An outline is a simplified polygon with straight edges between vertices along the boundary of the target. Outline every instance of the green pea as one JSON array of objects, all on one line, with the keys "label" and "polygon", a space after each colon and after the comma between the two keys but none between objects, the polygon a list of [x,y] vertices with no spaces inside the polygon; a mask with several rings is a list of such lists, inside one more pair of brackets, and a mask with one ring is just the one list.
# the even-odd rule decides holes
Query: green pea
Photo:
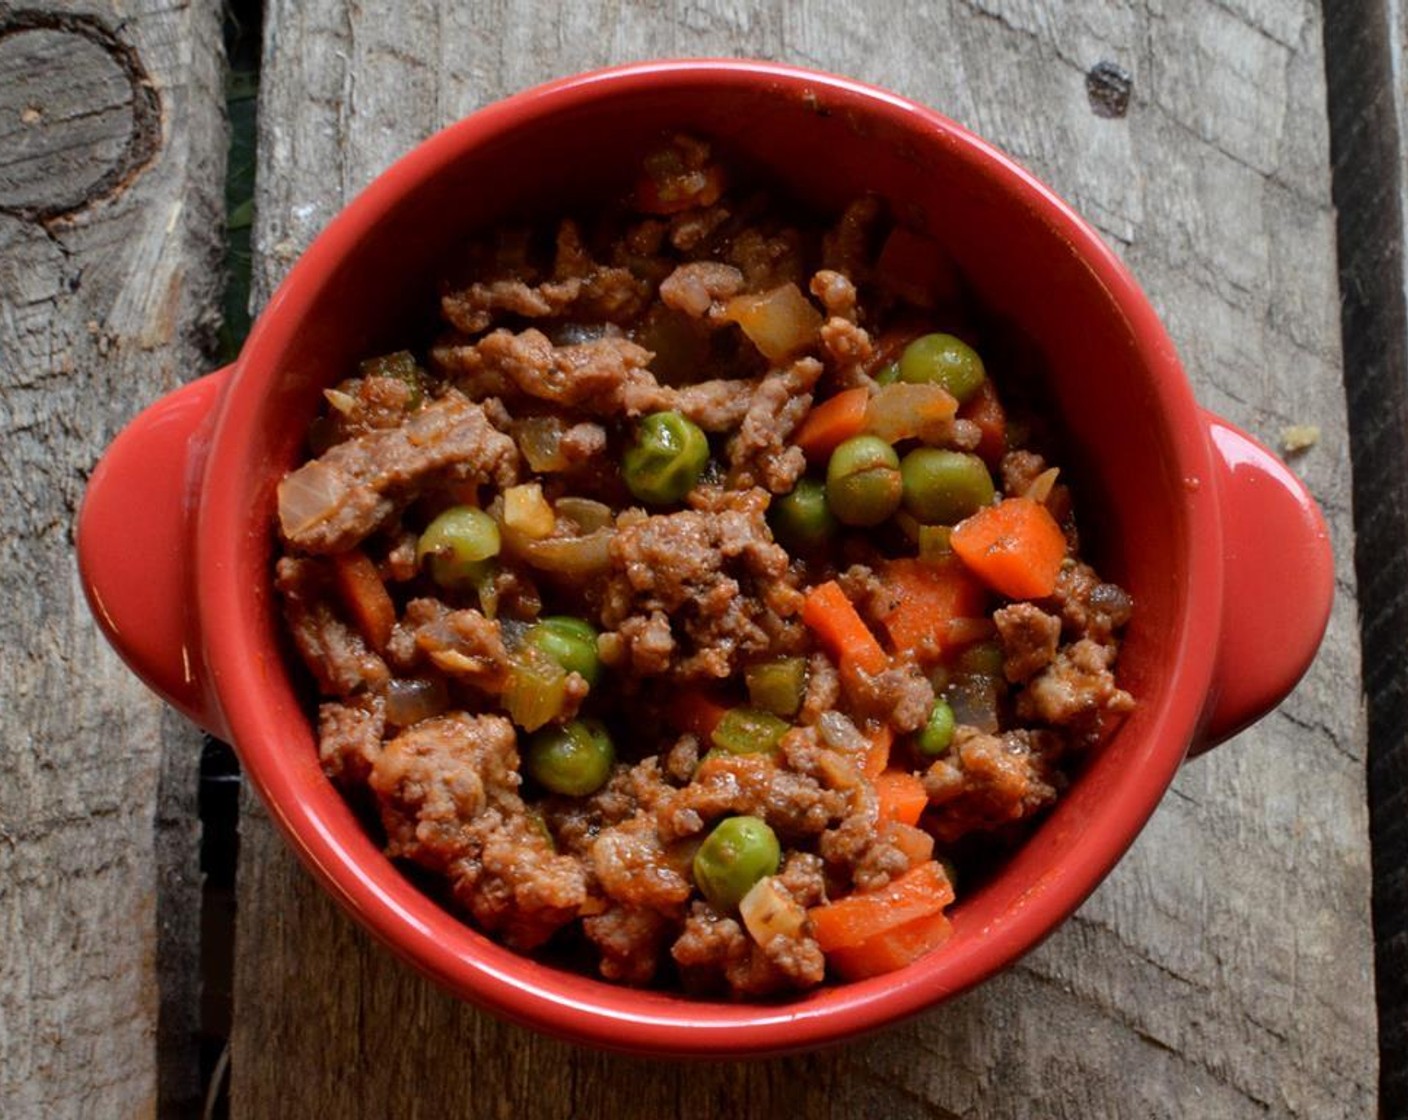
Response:
[{"label": "green pea", "polygon": [[899,363],[899,377],[902,382],[939,384],[961,403],[967,401],[987,378],[982,358],[970,346],[951,334],[935,333],[922,336],[909,344],[902,353]]},{"label": "green pea", "polygon": [[775,750],[790,726],[786,721],[768,712],[746,707],[729,709],[720,719],[709,737],[713,745],[734,754],[769,753]]},{"label": "green pea", "polygon": [[761,879],[776,873],[781,857],[780,845],[774,832],[763,820],[752,816],[735,816],[722,820],[703,842],[693,860],[693,877],[702,894],[721,913],[734,912],[745,895]]},{"label": "green pea", "polygon": [[597,686],[601,671],[601,664],[597,649],[597,632],[588,621],[570,616],[552,616],[541,620],[530,628],[524,636],[524,642],[550,657],[568,672],[577,672],[593,687]]},{"label": "green pea", "polygon": [[991,476],[984,462],[976,455],[944,449],[923,447],[909,452],[900,464],[904,508],[923,524],[954,525],[994,500],[995,490]]},{"label": "green pea", "polygon": [[825,484],[816,479],[802,478],[792,491],[776,499],[769,509],[769,521],[776,537],[786,548],[799,553],[814,553],[821,549],[834,538],[838,530],[838,522],[827,505]]},{"label": "green pea", "polygon": [[491,516],[479,509],[469,506],[455,506],[438,515],[419,537],[416,554],[418,563],[427,563],[431,577],[440,586],[449,588],[470,586],[478,582],[488,568],[487,561],[498,554],[501,546],[499,528]]},{"label": "green pea", "polygon": [[937,757],[944,754],[950,748],[955,728],[955,718],[951,707],[943,697],[935,700],[925,724],[918,734],[916,745],[919,753],[927,757]]},{"label": "green pea", "polygon": [[652,413],[641,419],[633,445],[625,451],[623,462],[623,477],[632,494],[641,501],[650,504],[667,504],[679,501],[696,484],[708,461],[709,446],[704,432],[682,414],[672,411]]},{"label": "green pea", "polygon": [[850,526],[867,527],[878,525],[891,516],[899,507],[903,489],[898,457],[892,446],[875,435],[860,435],[844,441],[832,454],[827,467],[826,497],[829,508],[838,520]]},{"label": "green pea", "polygon": [[572,796],[586,796],[599,790],[608,779],[615,757],[614,746],[604,726],[595,720],[573,720],[560,726],[542,728],[529,738],[526,751],[526,770],[536,782],[552,792]]},{"label": "green pea", "polygon": [[890,362],[875,374],[874,379],[877,385],[882,386],[893,384],[900,379],[900,368],[898,362]]}]

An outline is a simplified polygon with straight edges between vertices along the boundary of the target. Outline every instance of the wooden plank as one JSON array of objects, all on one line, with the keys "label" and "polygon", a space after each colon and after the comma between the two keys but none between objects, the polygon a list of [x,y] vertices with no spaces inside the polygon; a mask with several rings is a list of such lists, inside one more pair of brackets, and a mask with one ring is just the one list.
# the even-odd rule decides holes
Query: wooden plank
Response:
[{"label": "wooden plank", "polygon": [[1408,616],[1408,505],[1403,488],[1386,482],[1408,478],[1408,273],[1405,269],[1404,234],[1408,210],[1408,118],[1402,97],[1405,82],[1404,53],[1408,48],[1408,8],[1381,0],[1353,0],[1327,13],[1326,40],[1334,198],[1337,207],[1346,385],[1356,485],[1355,526],[1369,732],[1369,794],[1374,862],[1374,909],[1382,1065],[1382,1115],[1408,1115],[1408,813],[1408,651],[1403,642]]},{"label": "wooden plank", "polygon": [[[890,86],[934,105],[1006,147],[1075,202],[1126,257],[1166,318],[1204,401],[1274,444],[1291,423],[1318,423],[1321,440],[1294,463],[1324,504],[1338,545],[1340,594],[1324,651],[1296,696],[1256,729],[1187,768],[1137,846],[1077,917],[1019,967],[978,991],[875,1040],[788,1061],[684,1067],[603,1056],[542,1039],[453,1003],[390,959],[335,913],[288,857],[253,805],[242,834],[233,1076],[235,1115],[514,1115],[1080,1116],[1359,1116],[1373,1111],[1376,1073],[1362,719],[1351,546],[1348,452],[1342,396],[1319,9],[1311,3],[1067,3],[972,0],[911,8],[704,2],[655,6],[413,3],[389,17],[332,0],[280,1],[267,11],[257,277],[263,298],[328,217],[383,166],[437,126],[538,79],[634,57],[747,53],[819,66]],[[1126,115],[1109,115],[1111,67],[1086,77],[1103,60],[1132,78]]]},{"label": "wooden plank", "polygon": [[72,556],[72,521],[86,478],[102,448],[140,408],[202,369],[218,300],[224,149],[219,5],[205,2],[176,6],[138,0],[129,4],[76,3],[0,4],[0,445],[0,594],[7,618],[0,641],[0,1038],[0,1115],[19,1118],[184,1115],[194,1110],[200,1089],[195,1040],[198,982],[195,970],[199,885],[196,803],[199,736],[137,683],[100,638],[79,592]]}]

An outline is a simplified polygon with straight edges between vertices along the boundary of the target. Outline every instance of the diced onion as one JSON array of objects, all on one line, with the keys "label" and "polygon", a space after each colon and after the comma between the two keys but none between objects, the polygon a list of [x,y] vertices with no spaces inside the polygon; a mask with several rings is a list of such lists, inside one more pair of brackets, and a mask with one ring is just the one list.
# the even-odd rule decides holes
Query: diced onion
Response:
[{"label": "diced onion", "polygon": [[866,431],[891,443],[916,438],[931,444],[940,444],[947,440],[952,431],[957,405],[956,399],[939,385],[896,383],[881,387],[870,399],[867,406]]},{"label": "diced onion", "polygon": [[349,394],[337,389],[325,389],[323,394],[325,398],[335,409],[344,414],[350,413],[356,405],[356,399]]},{"label": "diced onion", "polygon": [[807,920],[805,910],[779,886],[775,876],[767,876],[756,883],[739,903],[739,912],[748,933],[757,944],[764,947],[780,936],[794,940],[802,935]]},{"label": "diced onion", "polygon": [[524,559],[530,565],[541,570],[565,574],[588,575],[605,570],[609,565],[609,545],[615,530],[602,529],[580,537],[557,537],[529,543],[520,550]]},{"label": "diced onion", "polygon": [[822,315],[794,283],[790,282],[766,292],[735,296],[725,305],[724,318],[736,322],[761,353],[772,362],[780,362],[813,344],[817,339],[822,322]]},{"label": "diced onion", "polygon": [[342,475],[315,459],[285,477],[278,485],[278,509],[281,528],[286,538],[293,538],[333,515],[343,501],[346,491],[346,482]]},{"label": "diced onion", "polygon": [[610,507],[601,502],[584,498],[567,496],[558,499],[555,505],[556,514],[560,517],[566,518],[576,524],[581,535],[589,534],[613,523],[613,516]]},{"label": "diced onion", "polygon": [[552,508],[543,496],[540,484],[535,482],[510,487],[504,493],[503,520],[505,528],[532,540],[540,540],[549,536],[555,528],[556,519]]},{"label": "diced onion", "polygon": [[561,440],[564,429],[562,421],[555,417],[529,417],[519,422],[516,428],[517,441],[520,449],[531,469],[537,472],[549,472],[560,471],[568,467],[568,461],[561,451]]},{"label": "diced onion", "polygon": [[1039,474],[1028,486],[1023,496],[1041,504],[1045,504],[1059,476],[1059,468],[1051,467]]},{"label": "diced onion", "polygon": [[398,728],[404,728],[442,713],[447,709],[449,701],[448,694],[444,681],[437,677],[400,679],[393,677],[389,683],[385,697],[385,714],[388,724]]}]

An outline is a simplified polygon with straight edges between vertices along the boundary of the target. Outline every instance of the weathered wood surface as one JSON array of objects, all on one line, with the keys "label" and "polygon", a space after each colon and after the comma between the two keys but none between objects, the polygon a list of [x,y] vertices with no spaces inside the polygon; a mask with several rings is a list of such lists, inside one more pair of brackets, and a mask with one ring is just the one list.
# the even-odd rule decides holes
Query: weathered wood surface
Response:
[{"label": "weathered wood surface", "polygon": [[[885,84],[940,108],[1011,151],[1075,203],[1125,256],[1165,317],[1205,403],[1275,444],[1288,424],[1318,423],[1321,441],[1294,462],[1324,505],[1336,539],[1340,592],[1325,648],[1299,692],[1257,728],[1187,768],[1133,852],[1072,922],[1008,976],[885,1036],[829,1053],[772,1062],[685,1067],[608,1057],[545,1040],[454,1003],[378,950],[316,891],[251,803],[242,830],[233,1076],[236,1117],[538,1116],[1360,1116],[1372,1113],[1377,1075],[1359,662],[1320,15],[1314,3],[998,0],[856,7],[775,3],[469,4],[422,0],[387,13],[334,0],[278,0],[266,13],[256,264],[261,299],[331,215],[391,160],[439,126],[497,97],[548,77],[630,58],[743,53],[813,65]],[[1087,70],[1107,60],[1133,77],[1127,116],[1097,115],[1087,90]]]},{"label": "weathered wood surface", "polygon": [[195,1046],[198,889],[196,790],[199,736],[137,683],[100,638],[79,592],[72,554],[72,522],[86,477],[104,446],[139,409],[203,369],[218,299],[224,153],[218,4],[45,3],[0,5],[0,447],[0,592],[5,620],[0,650],[0,1117],[150,1117],[189,1114],[200,1091]]},{"label": "weathered wood surface", "polygon": [[1408,478],[1408,291],[1403,239],[1408,220],[1408,112],[1403,90],[1408,89],[1408,8],[1385,0],[1349,0],[1327,13],[1326,48],[1336,62],[1328,71],[1332,133],[1331,153],[1341,273],[1345,375],[1349,419],[1354,433],[1355,519],[1370,750],[1369,777],[1382,1072],[1382,1109],[1385,1116],[1408,1115],[1408,813],[1408,643],[1408,492],[1398,482]]}]

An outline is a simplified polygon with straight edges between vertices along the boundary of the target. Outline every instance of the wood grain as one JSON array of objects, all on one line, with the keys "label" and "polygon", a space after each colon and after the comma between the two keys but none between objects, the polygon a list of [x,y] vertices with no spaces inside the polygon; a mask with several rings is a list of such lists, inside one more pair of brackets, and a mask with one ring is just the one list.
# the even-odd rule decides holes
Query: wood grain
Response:
[{"label": "wood grain", "polygon": [[202,369],[218,293],[223,164],[218,5],[202,2],[175,7],[138,0],[124,5],[36,3],[21,11],[0,2],[0,447],[0,592],[6,622],[0,646],[0,1113],[6,1117],[133,1117],[188,1114],[199,1092],[195,1039],[198,888],[196,793],[199,736],[138,684],[98,635],[79,590],[72,555],[72,522],[86,478],[102,448],[140,408]]},{"label": "wood grain", "polygon": [[1369,728],[1369,798],[1374,869],[1374,909],[1382,1063],[1381,1106],[1385,1116],[1408,1115],[1408,814],[1408,650],[1402,638],[1408,627],[1408,510],[1403,489],[1392,481],[1408,478],[1408,317],[1403,236],[1408,209],[1404,160],[1408,150],[1408,118],[1402,98],[1404,50],[1408,48],[1408,10],[1383,0],[1355,0],[1335,7],[1326,25],[1334,198],[1337,207],[1346,390],[1353,442],[1357,570],[1362,599],[1361,622]]},{"label": "wood grain", "polygon": [[[999,0],[872,6],[731,2],[551,6],[504,0],[476,5],[417,0],[388,15],[331,0],[277,0],[267,11],[255,282],[261,299],[332,214],[391,160],[443,123],[540,79],[606,63],[650,56],[750,54],[822,67],[886,85],[933,105],[1005,147],[1075,203],[1130,263],[1168,323],[1204,402],[1274,445],[1289,424],[1318,423],[1320,442],[1293,463],[1323,503],[1337,543],[1339,595],[1325,648],[1298,693],[1257,728],[1187,768],[1130,855],[1073,920],[1018,968],[976,992],[874,1040],[788,1061],[690,1066],[610,1058],[543,1039],[455,1004],[390,959],[341,918],[295,866],[252,804],[244,824],[241,853],[233,1083],[236,1116],[657,1116],[1363,1116],[1374,1110],[1376,1063],[1360,678],[1320,16],[1313,3]],[[1088,70],[1108,60],[1133,78],[1126,116],[1096,114],[1085,85]]]}]

